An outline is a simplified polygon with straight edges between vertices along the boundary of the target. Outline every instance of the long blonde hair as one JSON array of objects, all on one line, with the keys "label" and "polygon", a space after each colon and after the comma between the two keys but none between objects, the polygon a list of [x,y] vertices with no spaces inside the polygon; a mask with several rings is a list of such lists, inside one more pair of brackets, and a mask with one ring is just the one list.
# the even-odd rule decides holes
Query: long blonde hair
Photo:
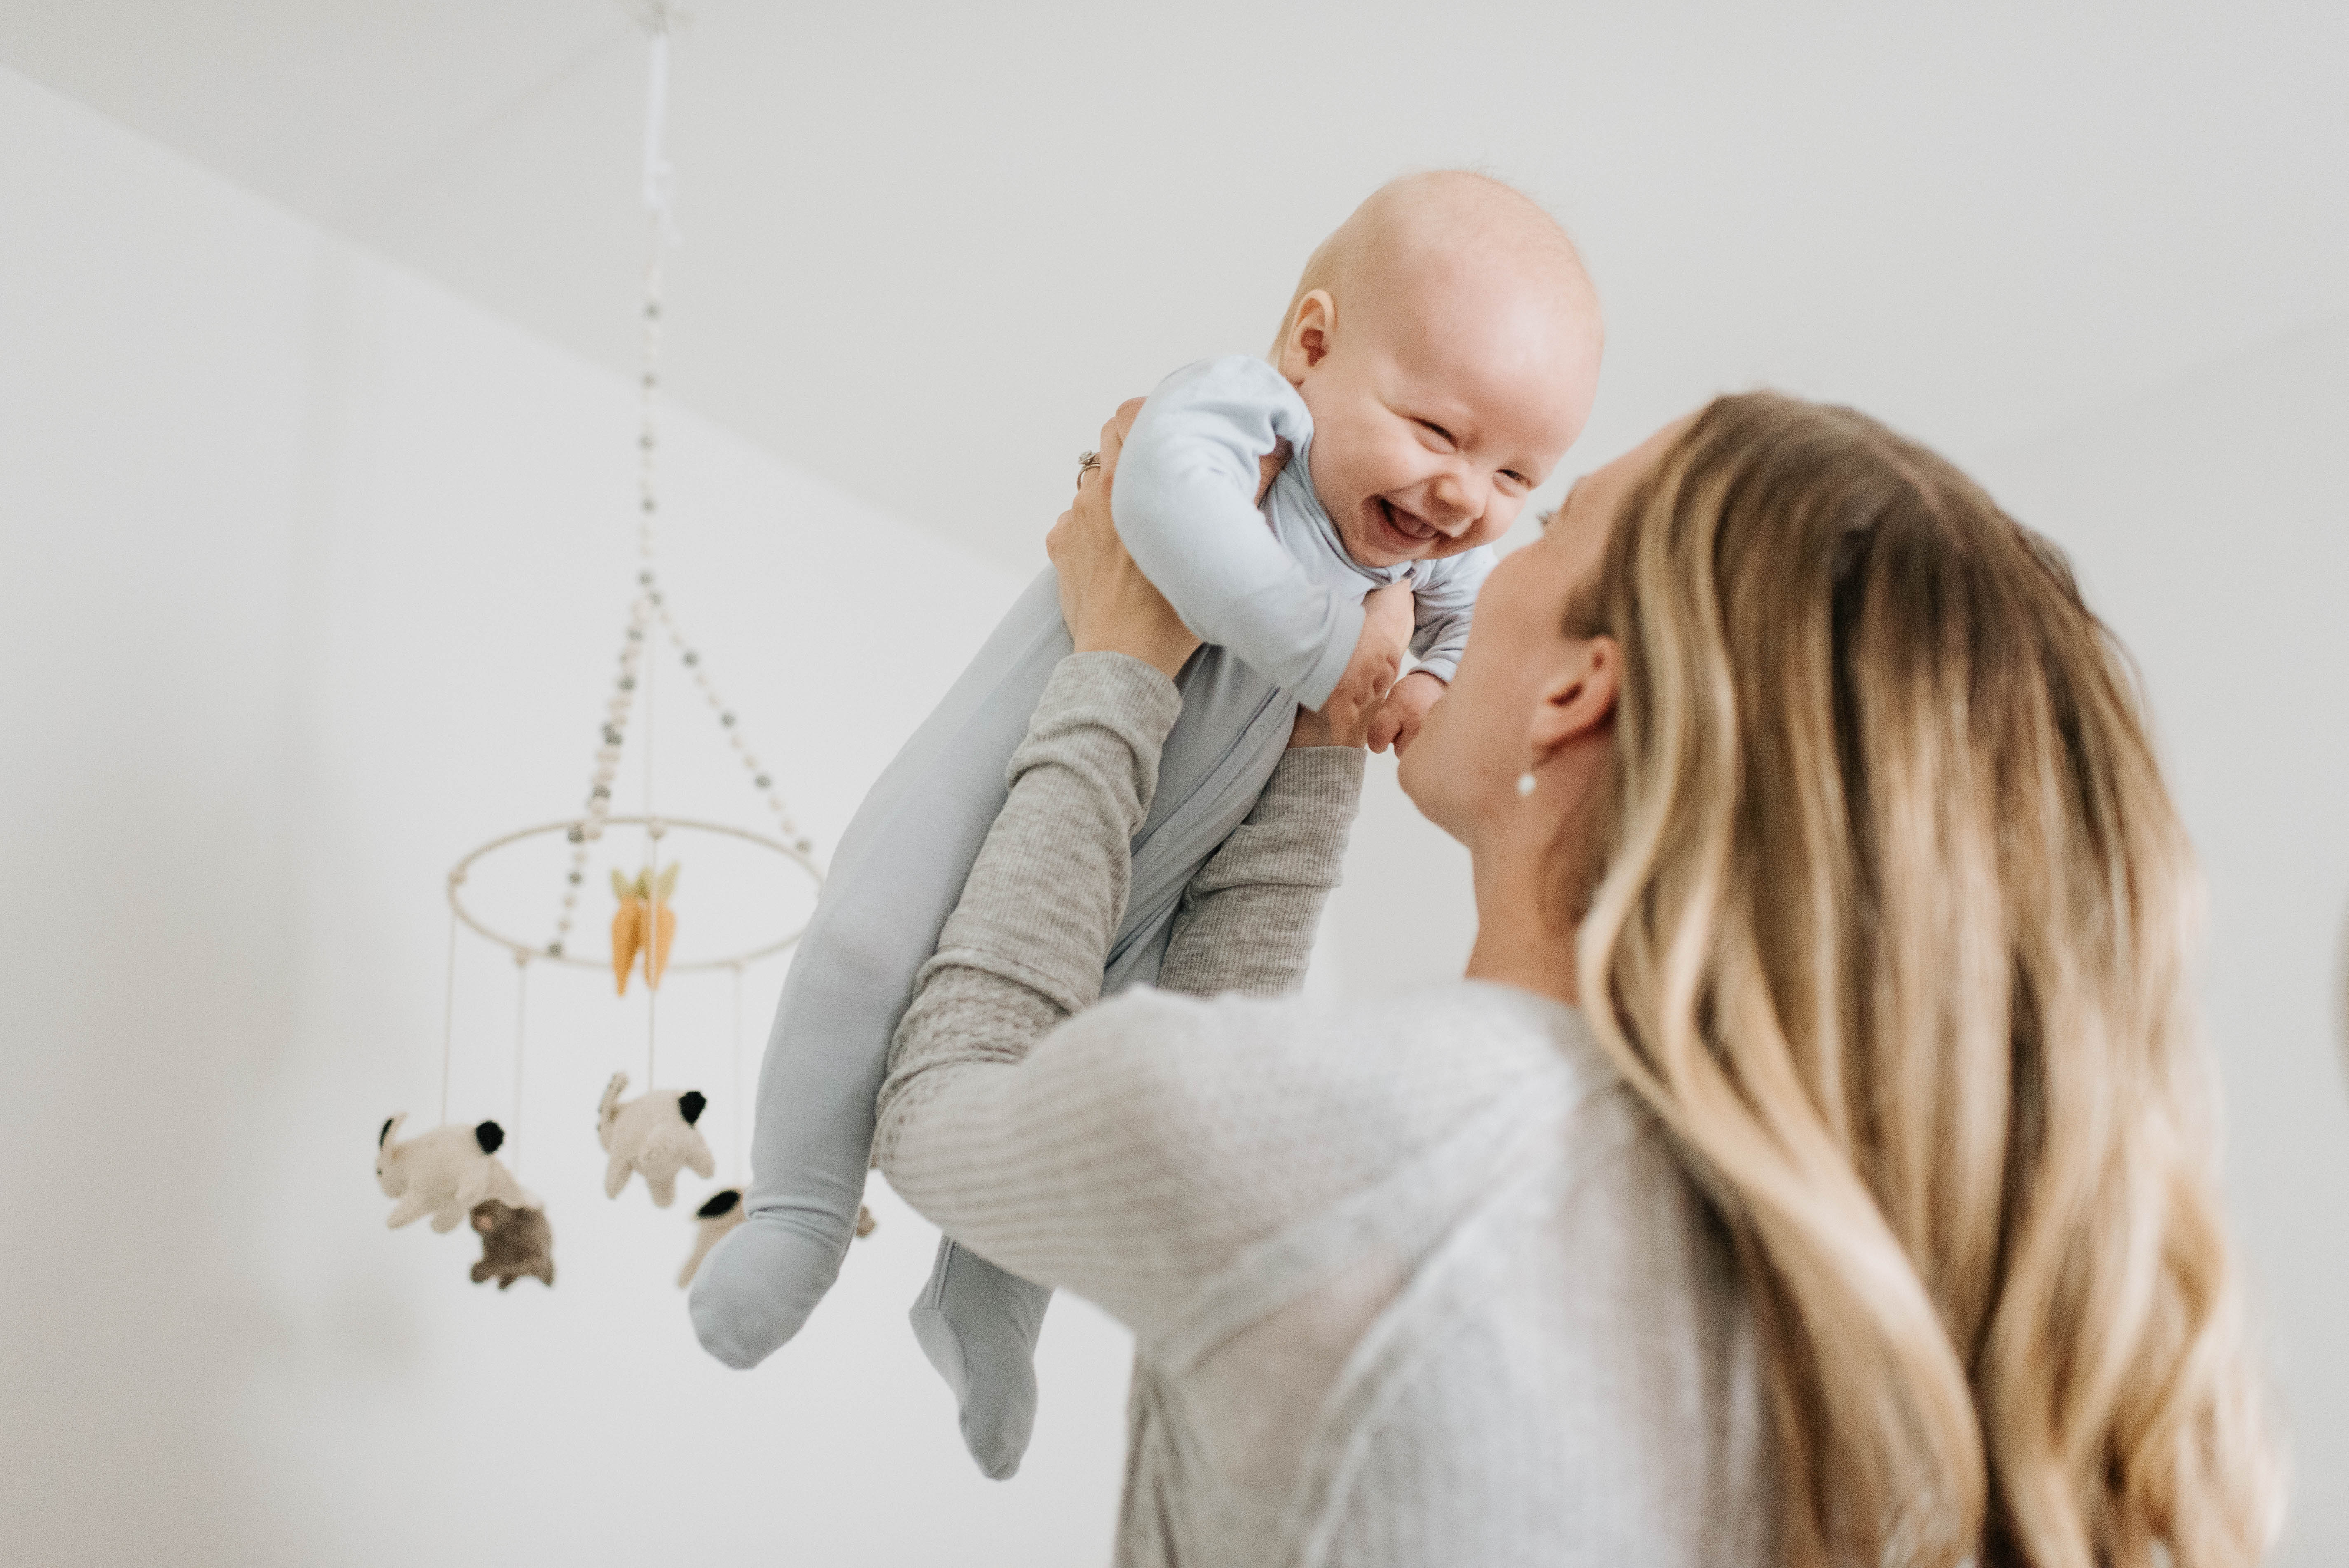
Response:
[{"label": "long blonde hair", "polygon": [[1855,412],[1755,393],[1711,404],[1625,501],[1599,580],[1568,614],[1621,645],[1614,839],[1578,936],[1580,991],[1605,1048],[1669,1130],[1735,1235],[1767,1362],[1779,1456],[1785,1554],[1790,1563],[2109,1565],[2248,1565],[2271,1537],[2278,1492],[2217,1193],[2211,1089],[2187,984],[2199,884],[2120,651],[2084,604],[2064,560],[1945,461]]}]

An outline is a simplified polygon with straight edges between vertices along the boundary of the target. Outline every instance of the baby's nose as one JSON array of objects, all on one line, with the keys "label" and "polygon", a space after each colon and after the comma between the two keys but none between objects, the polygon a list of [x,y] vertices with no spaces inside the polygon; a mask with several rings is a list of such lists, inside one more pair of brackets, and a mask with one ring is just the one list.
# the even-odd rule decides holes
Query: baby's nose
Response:
[{"label": "baby's nose", "polygon": [[1432,500],[1436,503],[1432,521],[1447,535],[1458,535],[1483,515],[1489,490],[1480,477],[1453,469],[1439,475],[1432,488]]}]

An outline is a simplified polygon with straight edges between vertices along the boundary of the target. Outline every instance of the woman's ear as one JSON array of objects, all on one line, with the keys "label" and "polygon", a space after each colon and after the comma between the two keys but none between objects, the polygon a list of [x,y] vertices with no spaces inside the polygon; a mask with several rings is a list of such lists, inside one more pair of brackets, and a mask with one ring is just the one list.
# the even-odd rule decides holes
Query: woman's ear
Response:
[{"label": "woman's ear", "polygon": [[1336,315],[1333,297],[1324,289],[1313,289],[1298,302],[1288,330],[1281,345],[1278,370],[1284,378],[1294,384],[1301,381],[1309,370],[1319,365],[1329,352]]},{"label": "woman's ear", "polygon": [[1603,731],[1612,722],[1619,685],[1621,650],[1614,638],[1604,635],[1573,641],[1564,665],[1541,686],[1529,736],[1531,752],[1537,768],[1566,747]]}]

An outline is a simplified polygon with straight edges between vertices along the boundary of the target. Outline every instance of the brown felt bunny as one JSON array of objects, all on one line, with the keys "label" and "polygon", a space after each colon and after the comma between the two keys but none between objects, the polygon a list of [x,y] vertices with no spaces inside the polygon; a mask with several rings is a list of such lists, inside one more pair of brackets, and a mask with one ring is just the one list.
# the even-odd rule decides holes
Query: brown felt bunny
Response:
[{"label": "brown felt bunny", "polygon": [[471,1277],[476,1284],[496,1276],[500,1291],[507,1289],[520,1277],[533,1276],[551,1287],[554,1281],[551,1225],[542,1209],[513,1207],[494,1198],[473,1206],[470,1223],[481,1239],[483,1256],[471,1267]]}]

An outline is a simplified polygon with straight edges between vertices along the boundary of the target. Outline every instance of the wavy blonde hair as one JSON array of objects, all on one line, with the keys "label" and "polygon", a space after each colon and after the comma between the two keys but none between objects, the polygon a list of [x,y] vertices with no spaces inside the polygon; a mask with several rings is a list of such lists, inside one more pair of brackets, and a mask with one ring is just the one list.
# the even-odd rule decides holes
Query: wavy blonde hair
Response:
[{"label": "wavy blonde hair", "polygon": [[2273,1532],[2278,1489],[2218,1200],[2209,1078],[2187,985],[2199,886],[2122,653],[2085,605],[2063,557],[1942,459],[1855,412],[1755,393],[1711,404],[1625,500],[1599,577],[1568,612],[1577,630],[1612,634],[1622,649],[1613,841],[1578,938],[1580,989],[1604,1047],[1669,1129],[1734,1234],[1763,1342],[1778,1442],[1785,1560],[1806,1564],[2235,1565],[2254,1563]]}]

